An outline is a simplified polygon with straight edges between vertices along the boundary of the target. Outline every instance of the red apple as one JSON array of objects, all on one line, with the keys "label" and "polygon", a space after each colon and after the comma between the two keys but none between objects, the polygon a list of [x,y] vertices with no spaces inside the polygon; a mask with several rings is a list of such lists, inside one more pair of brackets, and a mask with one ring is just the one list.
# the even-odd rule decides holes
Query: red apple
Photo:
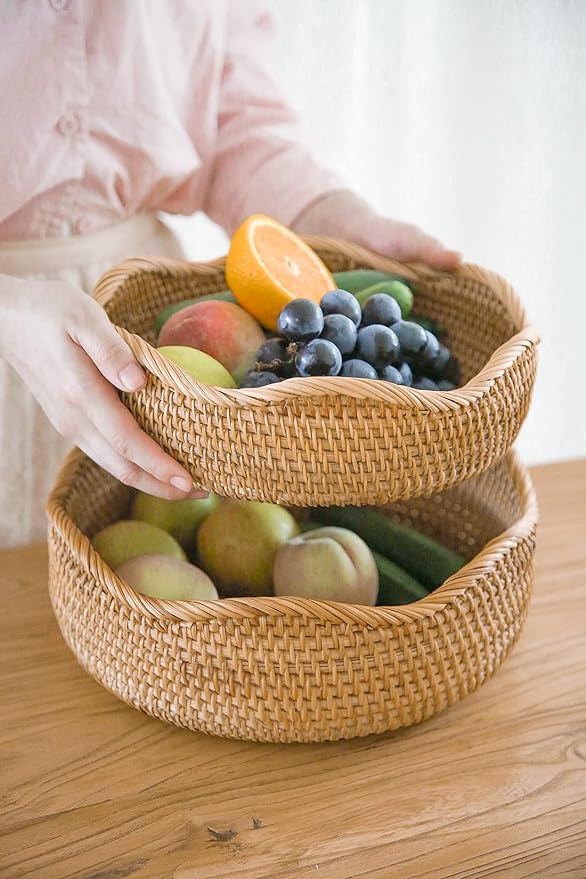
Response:
[{"label": "red apple", "polygon": [[218,361],[227,369],[238,383],[252,364],[257,350],[265,340],[265,334],[256,320],[241,307],[233,303],[217,300],[208,300],[195,303],[177,312],[166,321],[161,330],[158,340],[158,346],[188,346],[203,351]]}]

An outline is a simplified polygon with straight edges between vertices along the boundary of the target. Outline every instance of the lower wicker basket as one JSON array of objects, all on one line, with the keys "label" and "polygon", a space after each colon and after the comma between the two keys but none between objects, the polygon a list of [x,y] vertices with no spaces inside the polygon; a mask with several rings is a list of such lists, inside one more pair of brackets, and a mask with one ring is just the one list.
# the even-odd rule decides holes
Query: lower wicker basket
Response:
[{"label": "lower wicker basket", "polygon": [[227,737],[272,742],[304,742],[343,739],[396,729],[422,721],[474,691],[494,673],[516,642],[526,616],[532,585],[537,508],[530,477],[512,452],[485,473],[431,498],[406,501],[385,508],[389,516],[434,536],[471,559],[466,566],[425,599],[407,606],[376,608],[295,599],[228,599],[217,602],[164,602],[136,594],[108,568],[91,546],[88,536],[126,513],[131,492],[82,454],[74,451],[65,462],[48,502],[51,601],[63,636],[83,667],[108,690],[138,709],[175,725]]}]

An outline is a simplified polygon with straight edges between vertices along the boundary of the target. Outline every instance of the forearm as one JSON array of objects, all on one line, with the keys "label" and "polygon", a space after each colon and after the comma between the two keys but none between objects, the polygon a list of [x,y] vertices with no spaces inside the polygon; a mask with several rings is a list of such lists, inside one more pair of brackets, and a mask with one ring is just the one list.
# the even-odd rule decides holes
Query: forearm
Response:
[{"label": "forearm", "polygon": [[248,139],[238,145],[224,145],[217,155],[205,212],[232,234],[245,217],[253,213],[264,213],[291,227],[309,205],[322,198],[324,194],[340,188],[343,184],[337,176],[319,164],[301,144],[279,139],[268,128],[242,134]]}]

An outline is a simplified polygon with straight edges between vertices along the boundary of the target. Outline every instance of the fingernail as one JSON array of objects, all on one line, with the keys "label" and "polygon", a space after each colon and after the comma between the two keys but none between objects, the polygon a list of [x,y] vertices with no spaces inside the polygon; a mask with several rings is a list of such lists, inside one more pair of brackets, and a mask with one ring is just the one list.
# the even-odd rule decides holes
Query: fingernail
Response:
[{"label": "fingernail", "polygon": [[179,476],[173,476],[170,480],[170,484],[176,488],[186,493],[190,493],[194,488],[192,480],[187,477]]},{"label": "fingernail", "polygon": [[146,376],[140,367],[134,363],[130,363],[119,375],[119,377],[121,382],[127,390],[134,391],[143,387],[146,381]]},{"label": "fingernail", "polygon": [[204,499],[210,496],[208,490],[194,488],[189,495],[189,499]]}]

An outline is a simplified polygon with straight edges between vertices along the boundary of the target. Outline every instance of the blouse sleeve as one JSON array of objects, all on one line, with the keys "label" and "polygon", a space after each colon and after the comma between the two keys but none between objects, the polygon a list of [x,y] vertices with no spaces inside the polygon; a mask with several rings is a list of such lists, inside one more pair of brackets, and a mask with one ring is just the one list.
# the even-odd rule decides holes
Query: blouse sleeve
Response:
[{"label": "blouse sleeve", "polygon": [[255,211],[265,213],[289,226],[312,201],[326,192],[347,187],[346,183],[318,162],[303,140],[302,128],[296,114],[283,98],[270,74],[270,51],[275,32],[275,22],[266,3],[255,0],[237,0],[229,5],[225,55],[219,97],[217,142],[205,209],[207,214],[231,234],[244,218]]}]

